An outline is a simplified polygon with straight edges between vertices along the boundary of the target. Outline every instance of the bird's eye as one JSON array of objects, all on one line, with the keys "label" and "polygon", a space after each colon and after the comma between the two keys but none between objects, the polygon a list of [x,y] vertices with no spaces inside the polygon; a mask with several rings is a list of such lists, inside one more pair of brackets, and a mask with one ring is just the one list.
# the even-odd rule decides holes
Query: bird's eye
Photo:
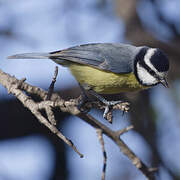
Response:
[{"label": "bird's eye", "polygon": [[149,73],[154,76],[156,75],[154,74],[156,74],[153,70],[149,69]]}]

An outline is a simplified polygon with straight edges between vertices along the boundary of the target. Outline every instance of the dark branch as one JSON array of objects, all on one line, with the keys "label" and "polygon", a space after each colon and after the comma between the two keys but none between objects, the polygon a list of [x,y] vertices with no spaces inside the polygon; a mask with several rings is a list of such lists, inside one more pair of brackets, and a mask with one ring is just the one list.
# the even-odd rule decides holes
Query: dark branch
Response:
[{"label": "dark branch", "polygon": [[96,131],[101,145],[103,154],[104,161],[103,162],[102,178],[100,179],[105,180],[106,167],[107,163],[107,154],[105,150],[103,136],[102,130],[101,129],[97,129]]}]

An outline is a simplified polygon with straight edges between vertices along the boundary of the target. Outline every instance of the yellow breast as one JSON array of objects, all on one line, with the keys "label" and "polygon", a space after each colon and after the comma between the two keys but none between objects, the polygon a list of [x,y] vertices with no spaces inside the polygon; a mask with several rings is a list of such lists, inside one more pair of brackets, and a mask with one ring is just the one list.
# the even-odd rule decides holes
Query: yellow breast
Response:
[{"label": "yellow breast", "polygon": [[118,74],[110,72],[97,69],[89,66],[77,64],[72,64],[68,66],[71,72],[75,77],[77,80],[81,85],[85,84],[89,85],[92,89],[98,93],[103,94],[117,94],[123,92],[127,92],[141,90],[147,88],[147,87],[140,85],[135,76],[134,73],[124,74]]}]

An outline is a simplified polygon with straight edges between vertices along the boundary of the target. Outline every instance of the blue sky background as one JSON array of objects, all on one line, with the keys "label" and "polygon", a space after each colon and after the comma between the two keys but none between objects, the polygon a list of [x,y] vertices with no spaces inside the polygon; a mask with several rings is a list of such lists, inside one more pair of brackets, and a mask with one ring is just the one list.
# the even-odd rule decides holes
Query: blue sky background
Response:
[{"label": "blue sky background", "polygon": [[[28,83],[47,89],[54,73],[55,63],[49,60],[6,60],[6,57],[13,54],[27,52],[47,52],[61,49],[80,44],[92,42],[125,42],[124,37],[125,26],[119,17],[114,14],[114,2],[109,0],[105,8],[96,8],[98,0],[88,0],[84,1],[76,0],[60,0],[33,0],[29,1],[19,0],[0,0],[0,27],[9,27],[14,26],[13,30],[16,36],[8,39],[4,37],[0,37],[1,55],[0,68],[4,71],[19,78],[26,77]],[[54,164],[54,152],[53,148],[46,139],[38,135],[34,135],[7,141],[0,141],[0,180],[6,179],[4,177],[11,179],[24,180],[24,179],[43,180],[49,179],[53,170]],[[68,162],[69,180],[85,180],[100,179],[103,159],[101,150],[95,130],[80,120],[74,117],[69,117],[69,123],[64,126],[63,131],[75,144],[86,157],[81,159],[68,147],[68,152],[67,156]],[[158,130],[159,136],[158,140],[161,145],[162,153],[165,163],[172,163],[172,170],[178,172],[180,168],[179,158],[178,154],[180,149],[179,136],[180,138],[179,127],[179,110],[176,105],[170,91],[159,86],[153,89],[152,99],[152,103],[160,113]],[[105,136],[105,144],[108,155],[107,179],[117,179],[116,174],[123,174],[125,169],[129,168],[131,172],[130,178],[141,180],[145,179],[119,151],[118,147],[107,138]],[[144,0],[138,5],[139,14],[145,26],[155,33],[158,38],[166,41],[172,37],[171,33],[167,28],[160,24],[154,18],[151,5]],[[133,131],[131,131],[122,137],[131,148],[144,162],[148,164],[151,153],[143,138]],[[59,67],[59,74],[56,85],[56,89],[61,89],[78,84],[66,68]],[[180,7],[179,1],[171,1],[166,0],[161,7],[167,17],[174,22],[180,15],[179,8],[177,11],[177,5]],[[114,129],[123,128],[129,124],[128,115],[122,117],[120,113],[115,113],[116,120],[110,127]],[[9,98],[5,89],[0,86],[0,98]],[[161,179],[170,180],[169,175],[161,168]],[[93,111],[92,114],[99,119],[102,115],[97,112]],[[179,90],[179,81],[172,85]],[[146,18],[148,15],[148,23]]]}]

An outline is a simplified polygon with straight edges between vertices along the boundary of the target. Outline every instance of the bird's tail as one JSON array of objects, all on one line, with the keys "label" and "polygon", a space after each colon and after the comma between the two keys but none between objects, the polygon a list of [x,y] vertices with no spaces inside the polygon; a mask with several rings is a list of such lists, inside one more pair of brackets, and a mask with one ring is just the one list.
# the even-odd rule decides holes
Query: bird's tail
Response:
[{"label": "bird's tail", "polygon": [[53,56],[49,53],[24,53],[22,54],[17,54],[10,56],[6,57],[9,59],[48,59],[52,57]]}]

